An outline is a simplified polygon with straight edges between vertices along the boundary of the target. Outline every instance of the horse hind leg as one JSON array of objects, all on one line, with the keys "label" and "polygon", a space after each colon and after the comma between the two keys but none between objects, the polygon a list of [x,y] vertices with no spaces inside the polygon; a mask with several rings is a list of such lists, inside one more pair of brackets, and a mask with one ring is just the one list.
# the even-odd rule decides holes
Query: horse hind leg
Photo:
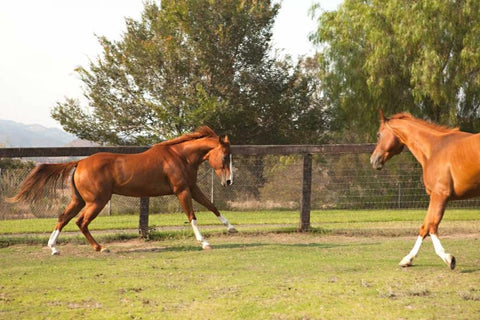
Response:
[{"label": "horse hind leg", "polygon": [[89,224],[96,218],[105,205],[107,201],[103,201],[100,203],[87,203],[86,207],[84,211],[77,220],[76,223],[79,228],[95,251],[106,252],[110,252],[107,248],[100,245],[93,237],[90,232],[88,228]]},{"label": "horse hind leg", "polygon": [[58,255],[60,252],[57,250],[56,245],[59,235],[65,225],[67,225],[71,219],[77,215],[85,205],[84,201],[74,196],[71,201],[67,207],[62,213],[59,217],[55,228],[50,237],[48,242],[48,246],[51,250],[53,255]]}]

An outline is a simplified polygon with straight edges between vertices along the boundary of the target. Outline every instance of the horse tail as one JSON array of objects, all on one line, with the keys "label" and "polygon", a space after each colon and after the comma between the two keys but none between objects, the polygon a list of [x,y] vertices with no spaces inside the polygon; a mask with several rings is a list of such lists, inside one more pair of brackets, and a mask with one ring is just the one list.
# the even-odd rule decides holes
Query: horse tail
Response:
[{"label": "horse tail", "polygon": [[42,198],[46,192],[43,191],[54,191],[56,188],[59,180],[61,177],[62,183],[66,182],[72,169],[76,167],[79,161],[73,161],[73,162],[54,164],[41,164],[34,168],[23,182],[18,193],[13,197],[5,199],[8,202],[12,203],[22,201],[34,202]]}]

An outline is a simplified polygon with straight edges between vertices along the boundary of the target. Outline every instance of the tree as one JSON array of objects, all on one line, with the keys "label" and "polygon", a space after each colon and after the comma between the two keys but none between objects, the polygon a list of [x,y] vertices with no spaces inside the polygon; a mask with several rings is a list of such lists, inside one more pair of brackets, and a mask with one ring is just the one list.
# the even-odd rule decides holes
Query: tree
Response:
[{"label": "tree", "polygon": [[377,108],[383,108],[387,114],[408,110],[415,115],[448,125],[457,125],[466,130],[479,130],[480,104],[480,41],[478,37],[480,30],[480,2],[474,0],[454,1],[432,0],[407,1],[397,0],[385,1],[345,0],[337,11],[325,12],[320,15],[318,31],[313,37],[314,41],[322,47],[320,76],[325,96],[332,109],[332,125],[340,132],[353,132],[352,140],[366,141],[372,139],[378,125]]},{"label": "tree", "polygon": [[[321,118],[308,77],[303,74],[301,65],[293,66],[288,59],[281,60],[271,54],[272,25],[280,7],[272,1],[242,0],[162,0],[162,9],[152,2],[146,2],[140,22],[127,18],[127,30],[120,41],[111,41],[103,37],[98,37],[103,49],[102,55],[90,63],[88,68],[81,67],[77,70],[84,84],[88,107],[83,107],[79,101],[70,98],[56,104],[52,112],[52,117],[60,122],[65,130],[85,139],[110,144],[149,144],[190,131],[201,125],[208,125],[221,134],[230,134],[234,143],[299,143],[297,136],[309,136],[311,141],[316,141],[318,129],[312,124],[312,120]],[[301,128],[301,135],[294,131]]]}]

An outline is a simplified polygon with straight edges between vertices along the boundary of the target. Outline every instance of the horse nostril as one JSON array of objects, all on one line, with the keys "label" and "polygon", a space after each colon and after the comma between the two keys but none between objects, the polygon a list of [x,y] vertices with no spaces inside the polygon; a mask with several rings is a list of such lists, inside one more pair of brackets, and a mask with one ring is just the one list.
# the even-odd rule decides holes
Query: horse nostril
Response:
[{"label": "horse nostril", "polygon": [[227,186],[232,184],[231,180],[227,180],[226,182]]}]

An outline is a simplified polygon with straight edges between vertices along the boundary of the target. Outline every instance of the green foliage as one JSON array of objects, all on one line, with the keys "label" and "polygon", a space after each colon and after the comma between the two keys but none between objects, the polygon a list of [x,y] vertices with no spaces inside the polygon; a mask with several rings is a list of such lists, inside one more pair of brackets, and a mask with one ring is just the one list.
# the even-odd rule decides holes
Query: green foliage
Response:
[{"label": "green foliage", "polygon": [[314,100],[314,78],[302,72],[305,65],[301,61],[296,67],[288,60],[281,60],[271,56],[272,25],[280,7],[272,1],[259,1],[163,0],[161,9],[153,2],[146,1],[141,20],[127,19],[127,30],[120,41],[111,41],[104,37],[98,37],[104,53],[86,67],[79,67],[77,71],[84,84],[88,107],[81,106],[80,102],[70,98],[58,103],[52,112],[52,117],[60,122],[65,130],[85,139],[111,144],[146,144],[173,137],[192,130],[201,125],[209,125],[219,133],[231,135],[235,144],[258,143],[284,143],[318,141],[322,118],[318,104]]},{"label": "green foliage", "polygon": [[378,123],[377,109],[382,107],[387,114],[404,111],[448,125],[459,126],[466,130],[479,130],[480,68],[480,42],[478,36],[480,29],[480,2],[472,0],[460,1],[425,0],[417,1],[345,0],[338,10],[320,14],[318,32],[312,38],[324,48],[320,56],[321,74],[325,96],[334,111],[334,128],[343,133],[350,131],[354,133],[337,139],[344,141],[365,141],[372,139]]}]

